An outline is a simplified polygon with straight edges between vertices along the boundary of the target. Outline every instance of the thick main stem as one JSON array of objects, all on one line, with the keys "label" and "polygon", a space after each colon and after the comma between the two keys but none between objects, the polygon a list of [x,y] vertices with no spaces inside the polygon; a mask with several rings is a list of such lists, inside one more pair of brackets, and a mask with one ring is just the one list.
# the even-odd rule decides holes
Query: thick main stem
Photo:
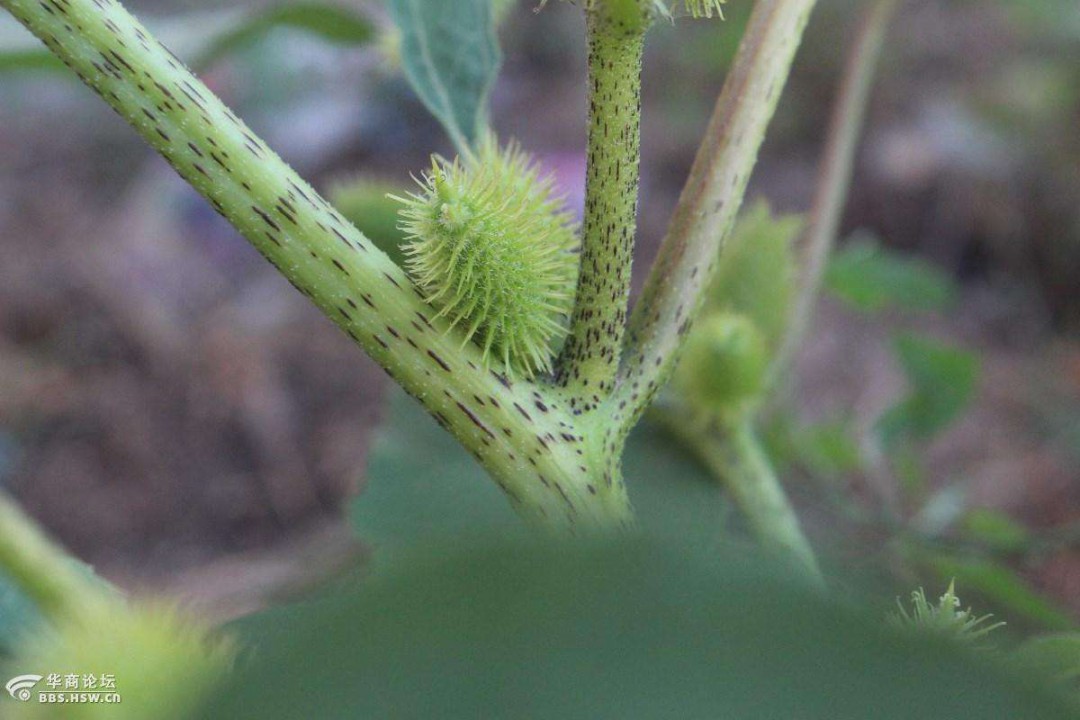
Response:
[{"label": "thick main stem", "polygon": [[733,225],[769,122],[772,118],[815,0],[757,0],[746,32],[675,211],[667,235],[643,293],[631,316],[624,361],[614,402],[620,410],[619,423],[628,428],[634,424],[669,377],[685,337],[713,276],[721,248]]},{"label": "thick main stem", "polygon": [[582,413],[591,412],[613,391],[626,319],[639,192],[641,90],[641,66],[645,33],[651,20],[652,6],[628,0],[596,0],[586,8],[588,47],[588,137],[586,191],[580,279],[569,335],[558,364],[558,382],[580,398],[575,402]]},{"label": "thick main stem", "polygon": [[160,154],[273,264],[413,396],[478,459],[524,518],[540,526],[565,529],[620,526],[628,520],[629,508],[621,483],[602,483],[607,466],[582,463],[584,434],[577,429],[572,411],[552,387],[510,380],[503,373],[486,368],[479,349],[437,318],[405,274],[278,157],[115,0],[0,0],[0,6],[10,11],[142,135]]}]

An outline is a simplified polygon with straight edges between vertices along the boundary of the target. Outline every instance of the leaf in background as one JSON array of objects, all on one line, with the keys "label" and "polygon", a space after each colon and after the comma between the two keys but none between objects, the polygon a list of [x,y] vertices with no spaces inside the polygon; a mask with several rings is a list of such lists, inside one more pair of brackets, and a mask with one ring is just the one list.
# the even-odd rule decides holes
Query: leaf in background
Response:
[{"label": "leaf in background", "polygon": [[525,529],[503,494],[465,450],[431,418],[418,402],[396,387],[387,390],[385,418],[371,447],[363,490],[352,503],[351,520],[361,539],[374,545],[376,552],[393,552],[422,538],[444,538],[453,540],[470,535],[492,533],[521,536]]},{"label": "leaf in background", "polygon": [[993,550],[1001,552],[1018,552],[1023,550],[1031,540],[1031,534],[1027,528],[1002,512],[986,508],[974,508],[965,514],[961,523],[961,530],[965,538],[982,544]]},{"label": "leaf in background", "polygon": [[674,543],[703,549],[716,548],[731,539],[726,536],[724,519],[732,509],[712,475],[680,444],[654,422],[646,418],[634,429],[628,441],[623,459],[624,473],[631,501],[640,527],[648,533],[670,539]]},{"label": "leaf in background", "polygon": [[1037,676],[1063,682],[1075,682],[1080,680],[1080,633],[1058,633],[1038,636],[1028,639],[1015,650],[1012,657],[1017,663]]},{"label": "leaf in background", "polygon": [[65,66],[47,50],[39,40],[5,12],[0,14],[0,72],[20,70],[66,70]]},{"label": "leaf in background", "polygon": [[496,25],[500,25],[510,13],[515,4],[516,0],[491,0],[493,15]]},{"label": "leaf in background", "polygon": [[990,560],[924,552],[922,559],[945,581],[955,579],[957,586],[981,594],[1008,614],[1006,618],[1019,618],[1048,629],[1059,630],[1071,630],[1075,626],[1070,617],[1032,589],[1027,582],[1006,566]]},{"label": "leaf in background", "polygon": [[[390,555],[422,538],[459,542],[464,537],[479,535],[522,536],[527,530],[494,482],[489,479],[473,458],[412,399],[395,387],[388,392],[386,417],[371,448],[364,489],[351,506],[351,520],[361,539]],[[724,502],[716,483],[689,455],[663,432],[646,421],[631,435],[624,459],[628,488],[640,526],[648,532],[680,538],[681,542],[702,547],[714,547],[721,539]]]},{"label": "leaf in background", "polygon": [[858,471],[863,467],[862,455],[855,436],[856,431],[850,418],[806,425],[792,430],[791,449],[798,461],[817,476],[828,477],[838,477]]},{"label": "leaf in background", "polygon": [[910,393],[906,399],[886,412],[879,422],[879,430],[886,445],[890,446],[902,439],[928,440],[944,430],[967,408],[973,396],[979,365],[977,357],[971,352],[943,344],[930,338],[908,335],[897,337],[894,343],[895,351],[909,381]]},{"label": "leaf in background", "polygon": [[804,224],[800,216],[773,216],[766,201],[759,201],[742,215],[722,251],[709,299],[709,306],[714,309],[735,311],[750,318],[764,336],[770,349],[775,351],[787,327],[795,293],[795,282],[793,242]]},{"label": "leaf in background", "polygon": [[953,302],[956,291],[953,281],[947,274],[929,263],[881,247],[876,240],[865,234],[857,234],[855,238],[833,256],[827,269],[825,283],[830,291],[857,309],[870,312],[892,307],[912,310],[933,311],[945,309]]},{"label": "leaf in background", "polygon": [[40,618],[36,609],[31,601],[18,589],[13,585],[4,573],[0,570],[0,660],[11,655],[15,644],[25,631],[37,623]]},{"label": "leaf in background", "polygon": [[276,612],[247,626],[261,640],[199,718],[439,718],[443,720],[486,718],[622,719],[671,718],[882,720],[949,718],[1065,720],[1071,713],[1055,699],[943,640],[890,631],[875,612],[860,609],[769,574],[760,559],[739,561],[625,537],[622,542],[596,542],[465,545],[413,551],[406,563],[352,591],[298,609],[289,617]]},{"label": "leaf in background", "polygon": [[501,60],[496,34],[491,0],[386,0],[390,13],[401,33],[401,58],[406,76],[426,107],[442,124],[459,152],[464,154],[475,145],[487,127],[487,103]]},{"label": "leaf in background", "polygon": [[275,28],[284,27],[309,33],[329,42],[342,45],[364,45],[375,37],[374,27],[368,19],[339,5],[313,2],[292,2],[266,10],[248,13],[238,17],[236,22],[220,25],[216,34],[205,37],[203,49],[191,53],[195,67],[203,67],[219,59],[226,54],[260,38]]},{"label": "leaf in background", "polygon": [[[375,33],[373,24],[361,15],[331,3],[303,2],[285,4],[265,10],[235,9],[200,11],[181,16],[145,19],[145,23],[166,46],[198,70],[268,33],[275,28],[286,27],[311,33],[327,41],[347,45],[360,45],[370,41]],[[52,69],[65,70],[64,66],[34,37],[11,18],[0,16],[0,70]]]}]

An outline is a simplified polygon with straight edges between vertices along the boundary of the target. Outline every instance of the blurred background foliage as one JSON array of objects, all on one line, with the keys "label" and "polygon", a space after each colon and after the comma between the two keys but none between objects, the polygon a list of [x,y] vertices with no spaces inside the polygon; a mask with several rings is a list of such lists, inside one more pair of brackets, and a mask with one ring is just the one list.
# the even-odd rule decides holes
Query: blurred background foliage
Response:
[{"label": "blurred background foliage", "polygon": [[[50,64],[6,17],[0,26],[0,212],[0,485],[13,493],[62,540],[121,586],[177,592],[223,618],[253,609],[357,558],[349,517],[368,542],[387,547],[422,530],[454,537],[475,522],[514,526],[500,497],[459,450],[397,392],[385,401],[383,377],[90,94]],[[1080,211],[1080,9],[1073,0],[907,0],[892,24],[839,247],[813,325],[764,427],[771,453],[828,563],[896,596],[921,583],[937,589],[954,577],[964,599],[1010,623],[1005,633],[1072,628],[1080,613]],[[389,16],[379,3],[144,2],[129,3],[276,149],[391,252],[399,241],[386,192],[407,188],[432,151],[452,155],[452,146],[401,77],[401,41],[385,34]],[[749,1],[729,0],[724,24],[684,21],[652,32],[646,64],[642,217],[634,286],[650,263],[749,12]],[[538,12],[522,1],[509,7],[503,28],[504,70],[493,92],[493,124],[536,154],[577,208],[582,203],[584,175],[584,51],[580,12],[557,2]],[[780,213],[802,214],[809,203],[826,123],[859,1],[821,0],[750,190]],[[659,428],[646,423],[630,443],[627,470],[647,527],[684,528],[689,544],[709,546],[738,526],[700,468]],[[439,489],[460,513],[410,502],[407,483]],[[686,486],[680,500],[655,489],[669,477]],[[466,503],[453,488],[475,486]]]}]

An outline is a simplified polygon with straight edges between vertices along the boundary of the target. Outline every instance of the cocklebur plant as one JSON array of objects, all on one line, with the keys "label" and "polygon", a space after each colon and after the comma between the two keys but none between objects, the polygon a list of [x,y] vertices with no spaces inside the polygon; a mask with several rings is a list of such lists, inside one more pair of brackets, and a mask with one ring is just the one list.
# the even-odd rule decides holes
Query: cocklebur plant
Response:
[{"label": "cocklebur plant", "polygon": [[[714,123],[738,124],[739,133],[710,133],[695,169],[694,190],[683,205],[635,320],[626,321],[638,188],[641,53],[645,34],[658,15],[653,2],[588,2],[584,7],[590,52],[589,164],[578,283],[566,340],[550,374],[529,379],[486,348],[468,340],[484,326],[450,317],[430,302],[433,294],[392,262],[301,179],[116,2],[109,0],[59,0],[45,3],[5,0],[4,5],[141,133],[225,217],[476,456],[522,516],[533,524],[576,531],[627,526],[633,517],[618,463],[627,433],[663,385],[678,352],[745,187],[745,182],[813,2],[787,0],[758,8],[747,35],[748,52],[741,73],[754,79],[728,92],[748,95],[721,99]],[[467,164],[486,135],[486,112],[429,92],[435,67],[412,68],[405,68],[445,125]],[[426,8],[430,13],[475,14],[489,27],[491,8],[487,2]],[[546,368],[542,350],[525,346],[522,367],[534,371]],[[427,37],[413,26],[401,39],[404,56]]]},{"label": "cocklebur plant", "polygon": [[[411,274],[393,262],[289,167],[115,0],[2,0],[2,5],[143,136],[207,201],[411,395],[478,460],[526,522],[557,532],[586,533],[629,527],[634,518],[619,464],[627,435],[666,382],[708,286],[814,1],[776,0],[758,3],[748,26],[741,58],[731,73],[645,292],[628,322],[627,313],[639,186],[640,74],[645,34],[661,14],[652,0],[592,0],[583,4],[589,53],[588,169],[578,277],[565,341],[545,374],[559,334],[558,319],[570,287],[565,266],[541,284],[553,293],[525,319],[499,330],[491,320],[508,308],[483,307],[499,298],[462,297],[460,289],[433,290],[437,267],[415,251],[437,247],[428,236],[412,241]],[[490,2],[424,3],[390,3],[389,10],[402,28],[403,68],[427,106],[442,121],[461,156],[460,164],[438,165],[436,176],[484,164],[483,144],[489,135],[485,103],[499,51],[484,31],[468,49],[432,40],[448,27],[492,27]],[[555,218],[516,230],[545,232],[555,248],[531,250],[558,266],[570,247],[561,210],[536,199]],[[447,66],[462,69],[451,92],[440,74]],[[464,51],[474,63],[449,61]],[[708,6],[693,3],[687,8],[699,14]],[[497,287],[491,280],[478,286],[482,291]],[[413,215],[411,231],[424,230]],[[456,317],[446,300],[465,312]]]},{"label": "cocklebur plant", "polygon": [[[565,703],[594,695],[627,718],[661,706],[672,714],[744,716],[748,702],[776,703],[759,714],[791,715],[791,699],[769,691],[772,679],[816,672],[815,686],[837,667],[869,667],[878,651],[909,662],[918,649],[880,636],[879,622],[847,616],[830,599],[788,577],[762,586],[719,571],[708,550],[685,556],[620,532],[636,522],[620,466],[627,435],[665,387],[681,355],[684,361],[658,412],[673,399],[693,409],[672,425],[709,434],[702,454],[727,485],[761,540],[814,578],[817,564],[754,433],[753,422],[792,335],[791,239],[799,224],[759,208],[744,216],[743,229],[729,240],[754,163],[814,1],[759,0],[641,300],[627,316],[638,190],[641,59],[647,31],[674,9],[653,0],[583,0],[590,60],[586,209],[579,235],[547,183],[509,138],[494,142],[484,105],[498,59],[489,0],[388,0],[402,70],[455,145],[456,159],[435,158],[413,188],[393,190],[399,219],[380,227],[361,216],[385,219],[385,196],[375,204],[370,186],[346,185],[332,193],[347,207],[335,208],[295,174],[193,75],[113,0],[0,0],[154,147],[296,286],[396,380],[484,469],[527,523],[561,539],[511,555],[468,547],[458,556],[397,563],[365,585],[363,602],[330,608],[331,627],[317,607],[299,623],[271,619],[280,635],[204,717],[344,717],[397,715],[411,717],[505,717],[542,707],[534,716],[572,717]],[[119,665],[139,683],[152,686],[160,668],[173,665],[196,694],[229,662],[230,650],[201,625],[146,606],[125,614],[115,598],[102,604],[98,624],[68,624],[59,616],[25,650],[28,663],[68,663],[101,646],[94,662],[121,663],[110,651],[136,652],[138,666]],[[938,691],[915,686],[899,673],[885,674],[906,712],[959,711],[958,701],[941,692],[942,673],[926,671],[918,678]],[[603,636],[609,659],[638,666],[598,677],[563,648],[579,646],[583,627]],[[859,693],[838,687],[817,699],[814,708],[864,708],[875,677]],[[4,557],[0,566],[27,591],[49,575]],[[981,706],[1002,713],[1023,699],[991,686]],[[687,2],[673,8],[707,18],[720,10],[717,2]],[[188,710],[166,695],[166,705],[135,706],[143,717]],[[697,662],[642,649],[662,645],[703,652]],[[496,686],[503,706],[475,708],[468,702],[488,699]],[[59,594],[72,607],[82,591],[74,584]],[[686,702],[704,702],[709,711],[678,713]],[[959,680],[977,689],[979,673],[964,672]],[[482,661],[510,656],[495,669]]]}]

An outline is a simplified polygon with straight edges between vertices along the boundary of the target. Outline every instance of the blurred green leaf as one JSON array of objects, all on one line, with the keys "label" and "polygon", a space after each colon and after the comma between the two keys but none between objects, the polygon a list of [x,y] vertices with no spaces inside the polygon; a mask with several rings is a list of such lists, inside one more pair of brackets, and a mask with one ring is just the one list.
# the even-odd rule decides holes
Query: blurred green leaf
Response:
[{"label": "blurred green leaf", "polygon": [[630,497],[640,527],[647,532],[670,539],[671,542],[704,549],[715,548],[725,542],[725,519],[731,509],[713,476],[680,444],[658,425],[646,418],[635,429],[628,440],[623,459],[624,473]]},{"label": "blurred green leaf", "polygon": [[475,145],[488,126],[487,102],[501,61],[491,0],[386,0],[390,13],[401,33],[401,57],[406,76],[424,104],[443,125],[459,152],[463,153]]},{"label": "blurred green leaf", "polygon": [[908,379],[910,390],[908,397],[885,413],[879,422],[879,429],[886,446],[904,439],[927,441],[944,430],[967,408],[972,399],[978,374],[979,365],[977,357],[971,352],[943,344],[930,338],[904,334],[894,341],[895,351]]},{"label": "blurred green leaf", "polygon": [[1053,697],[940,639],[888,630],[879,616],[765,573],[760,560],[740,562],[626,537],[622,541],[441,546],[440,550],[416,551],[393,571],[356,590],[306,607],[289,617],[274,612],[254,631],[261,640],[202,713],[204,718],[385,718],[588,718],[721,718],[725,720],[804,719],[838,720],[948,718],[1065,720],[1071,714]]},{"label": "blurred green leaf", "polygon": [[1073,0],[998,0],[1009,12],[1010,18],[1016,22],[1028,26],[1037,33],[1049,35],[1048,39],[1055,38],[1064,39],[1076,43],[1080,37],[1080,6]]},{"label": "blurred green leaf", "polygon": [[[165,45],[195,68],[200,69],[277,28],[285,27],[310,33],[330,42],[346,45],[357,45],[369,42],[375,35],[374,27],[368,19],[339,5],[322,2],[294,2],[260,10],[233,8],[193,12],[186,15],[162,18],[146,18],[145,23]],[[0,70],[52,69],[61,70],[66,69],[38,40],[6,16],[0,22]]]},{"label": "blurred green leaf", "polygon": [[722,251],[708,302],[711,309],[737,312],[748,317],[763,335],[770,350],[775,352],[787,327],[795,293],[793,241],[804,225],[801,216],[786,216],[774,217],[766,202],[758,201],[742,215]]},{"label": "blurred green leaf", "polygon": [[491,0],[493,16],[497,25],[501,24],[509,14],[517,0]]},{"label": "blurred green leaf", "polygon": [[[350,518],[361,539],[373,543],[377,552],[392,554],[422,538],[458,539],[478,535],[523,536],[527,531],[497,487],[464,449],[427,414],[420,404],[395,387],[389,391],[386,415],[370,451],[364,491],[353,501]],[[628,490],[641,528],[700,547],[711,547],[720,541],[725,503],[715,482],[675,441],[654,425],[645,421],[634,432],[628,441],[624,462]]]},{"label": "blurred green leaf", "polygon": [[65,66],[48,51],[41,42],[7,13],[1,13],[0,18],[0,72],[18,70],[64,70]]},{"label": "blurred green leaf", "polygon": [[924,559],[943,580],[955,579],[957,585],[970,591],[979,593],[1015,618],[1019,618],[1052,630],[1070,630],[1075,626],[1069,616],[1031,588],[1028,583],[1008,567],[994,561],[980,558],[970,558],[939,553],[924,554]]},{"label": "blurred green leaf", "polygon": [[985,508],[976,508],[967,512],[962,519],[961,530],[966,538],[982,544],[994,550],[1005,552],[1017,552],[1023,550],[1031,540],[1031,534],[1028,529],[1002,512]]},{"label": "blurred green leaf", "polygon": [[1014,651],[1013,658],[1017,663],[1037,676],[1065,682],[1080,680],[1080,633],[1059,633],[1038,636],[1028,639]]},{"label": "blurred green leaf", "polygon": [[899,253],[883,248],[873,239],[864,235],[859,235],[833,256],[826,271],[825,284],[830,291],[854,307],[864,311],[876,311],[891,307],[913,310],[929,311],[945,309],[954,300],[955,286],[950,277],[934,266],[920,259],[904,256]]},{"label": "blurred green leaf", "polygon": [[855,431],[850,420],[843,419],[807,425],[792,430],[791,448],[797,460],[815,475],[823,477],[835,477],[858,471],[863,465],[862,455],[855,437]]},{"label": "blurred green leaf", "polygon": [[340,5],[315,2],[290,2],[266,10],[245,13],[230,25],[220,24],[217,34],[208,36],[204,39],[205,46],[199,51],[192,53],[193,63],[200,68],[219,59],[226,54],[258,39],[274,29],[284,27],[309,33],[329,42],[342,45],[364,45],[375,37],[374,27],[368,19]]},{"label": "blurred green leaf", "polygon": [[15,644],[27,629],[33,626],[41,619],[33,604],[10,580],[3,571],[0,571],[0,660],[11,655]]},{"label": "blurred green leaf", "polygon": [[389,388],[384,420],[371,447],[363,490],[353,502],[350,518],[361,539],[374,545],[376,552],[392,552],[424,538],[437,537],[451,538],[494,532],[511,536],[522,534],[526,530],[502,493],[464,449],[430,417],[420,404],[397,387]]}]

